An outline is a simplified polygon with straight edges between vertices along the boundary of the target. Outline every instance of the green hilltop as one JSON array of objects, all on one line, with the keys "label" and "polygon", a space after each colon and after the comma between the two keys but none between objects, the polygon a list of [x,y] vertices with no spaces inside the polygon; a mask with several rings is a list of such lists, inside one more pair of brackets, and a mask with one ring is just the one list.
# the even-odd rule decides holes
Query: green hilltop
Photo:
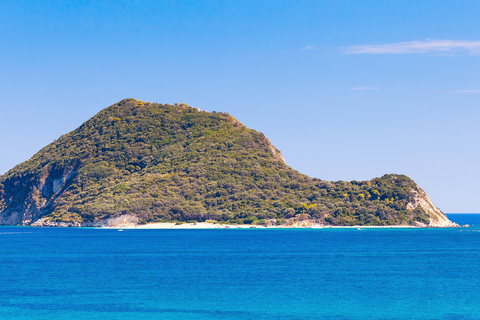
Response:
[{"label": "green hilltop", "polygon": [[74,131],[64,135],[38,152],[30,160],[18,165],[0,177],[0,224],[28,225],[40,220],[75,225],[115,218],[128,214],[137,216],[139,223],[178,221],[202,221],[211,220],[244,224],[282,224],[292,221],[309,221],[330,225],[431,225],[443,219],[441,211],[434,212],[422,204],[423,191],[408,176],[392,174],[366,181],[331,182],[309,177],[294,170],[286,165],[281,154],[262,133],[248,128],[227,113],[202,111],[184,104],[166,105],[125,99],[101,111]]}]

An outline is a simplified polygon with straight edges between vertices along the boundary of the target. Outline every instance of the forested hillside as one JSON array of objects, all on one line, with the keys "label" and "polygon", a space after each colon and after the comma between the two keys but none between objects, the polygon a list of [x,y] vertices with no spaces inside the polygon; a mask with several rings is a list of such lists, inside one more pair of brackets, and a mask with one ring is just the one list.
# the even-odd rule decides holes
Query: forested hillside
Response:
[{"label": "forested hillside", "polygon": [[435,217],[414,201],[422,191],[409,177],[401,175],[388,175],[368,181],[331,182],[309,177],[294,170],[286,165],[281,154],[262,133],[249,129],[227,113],[205,112],[183,104],[167,105],[147,103],[132,99],[125,99],[103,110],[78,128],[45,147],[29,160],[19,165],[0,177],[0,224],[30,224],[45,216],[54,222],[89,222],[130,214],[139,217],[140,223],[167,221],[199,221],[212,220],[248,224],[264,223],[268,220],[280,225],[289,219],[303,220],[308,219],[331,225],[364,225],[429,224]]}]

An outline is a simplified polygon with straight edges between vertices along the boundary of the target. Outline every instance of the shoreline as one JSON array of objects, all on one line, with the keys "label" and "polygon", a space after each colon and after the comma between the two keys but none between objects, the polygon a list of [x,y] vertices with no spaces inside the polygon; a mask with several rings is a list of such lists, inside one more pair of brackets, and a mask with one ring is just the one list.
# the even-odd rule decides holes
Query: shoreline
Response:
[{"label": "shoreline", "polygon": [[131,224],[112,226],[108,226],[96,227],[99,229],[116,229],[120,230],[127,229],[181,229],[255,229],[415,229],[438,228],[452,228],[451,226],[437,227],[428,227],[404,225],[378,226],[364,226],[360,225],[350,226],[330,226],[312,225],[308,226],[302,225],[287,225],[275,226],[253,225],[238,225],[224,224],[226,225],[203,222],[199,222],[197,223],[185,223],[181,224],[171,223],[154,223],[142,225],[135,225]]},{"label": "shoreline", "polygon": [[309,226],[301,225],[286,225],[276,226],[254,225],[227,225],[199,222],[201,223],[186,223],[182,224],[170,223],[154,223],[143,225],[135,225],[131,224],[125,225],[58,225],[51,224],[47,225],[0,225],[0,227],[15,227],[50,228],[79,228],[94,229],[129,230],[137,229],[142,230],[165,230],[169,229],[182,230],[196,230],[219,229],[356,229],[360,230],[369,229],[449,229],[453,228],[458,229],[469,228],[471,225],[431,226],[392,225],[382,226],[369,226],[357,225],[351,226],[313,225]]},{"label": "shoreline", "polygon": [[277,225],[277,221],[273,220],[269,220],[262,224],[233,224],[226,222],[220,222],[209,220],[202,222],[156,222],[144,224],[139,224],[137,216],[131,215],[124,215],[124,216],[113,218],[92,222],[56,222],[43,218],[29,225],[33,227],[82,227],[104,229],[296,229],[300,228],[307,229],[334,229],[338,228],[349,229],[376,229],[383,228],[396,229],[400,228],[404,229],[419,228],[455,228],[468,227],[468,225],[462,226],[455,223],[442,221],[437,221],[429,225],[421,223],[416,223],[413,225],[384,225],[380,226],[364,225],[355,225],[351,226],[337,225],[325,225],[318,221],[312,220],[302,220],[300,221],[292,219],[281,225]]}]

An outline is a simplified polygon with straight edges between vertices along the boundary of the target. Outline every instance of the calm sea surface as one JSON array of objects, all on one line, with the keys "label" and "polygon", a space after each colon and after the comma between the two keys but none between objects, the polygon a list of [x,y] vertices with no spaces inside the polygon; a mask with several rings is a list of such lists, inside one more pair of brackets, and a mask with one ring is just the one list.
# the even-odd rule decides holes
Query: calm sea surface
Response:
[{"label": "calm sea surface", "polygon": [[0,227],[0,319],[289,319],[480,319],[480,215],[457,215],[448,215],[454,222],[475,224],[467,229],[303,229],[273,230],[238,229],[206,230],[117,230],[8,227]]}]

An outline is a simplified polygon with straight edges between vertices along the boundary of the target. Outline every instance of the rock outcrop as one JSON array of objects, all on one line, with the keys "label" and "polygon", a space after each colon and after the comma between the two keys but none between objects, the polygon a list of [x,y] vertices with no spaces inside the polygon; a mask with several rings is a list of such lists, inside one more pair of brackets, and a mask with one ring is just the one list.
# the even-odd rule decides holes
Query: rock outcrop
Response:
[{"label": "rock outcrop", "polygon": [[446,215],[433,203],[428,195],[424,190],[419,187],[411,189],[413,196],[413,200],[407,204],[407,209],[414,210],[420,207],[428,215],[430,222],[427,224],[418,223],[417,226],[440,227],[459,227],[459,225],[450,221]]},{"label": "rock outcrop", "polygon": [[41,218],[34,222],[29,225],[35,227],[105,227],[109,228],[125,227],[129,227],[138,225],[139,219],[135,216],[130,214],[126,214],[121,216],[113,218],[98,220],[99,221],[83,222],[72,222],[54,221],[50,218]]}]

